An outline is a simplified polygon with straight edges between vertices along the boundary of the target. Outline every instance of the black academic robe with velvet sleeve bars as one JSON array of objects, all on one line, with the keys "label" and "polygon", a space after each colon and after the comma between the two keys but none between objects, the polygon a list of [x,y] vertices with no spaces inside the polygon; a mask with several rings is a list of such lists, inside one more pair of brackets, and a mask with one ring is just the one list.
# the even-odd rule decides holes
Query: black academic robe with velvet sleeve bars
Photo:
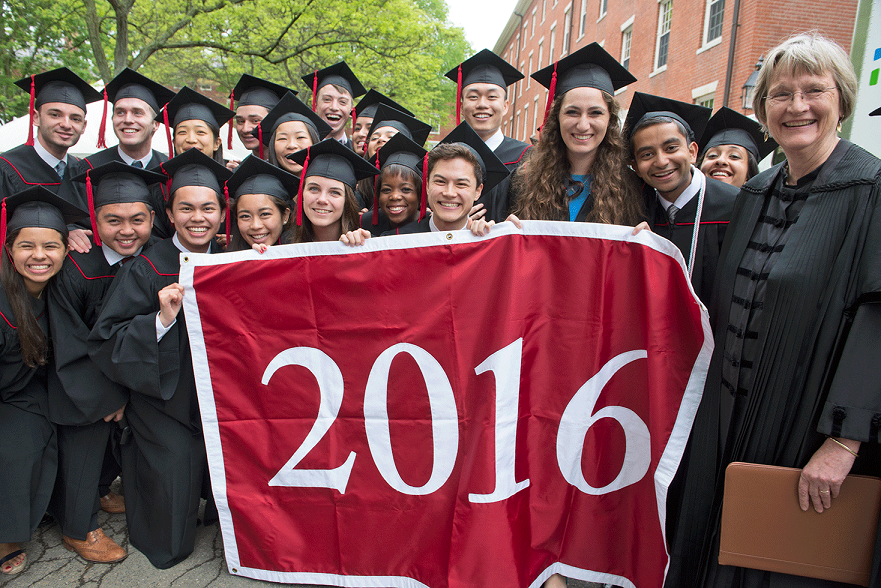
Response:
[{"label": "black academic robe with velvet sleeve bars", "polygon": [[510,191],[512,179],[515,171],[522,163],[531,145],[506,136],[500,145],[493,152],[506,166],[510,174],[490,190],[479,197],[475,204],[483,204],[486,210],[485,220],[504,221],[509,214],[513,204],[513,196]]},{"label": "black academic robe with velvet sleeve bars", "polygon": [[65,170],[64,179],[59,178],[58,173],[38,155],[33,146],[21,145],[0,155],[0,200],[37,185],[41,185],[82,210],[88,210],[85,185],[70,180],[77,175],[82,167],[82,161],[68,154],[68,165]]}]

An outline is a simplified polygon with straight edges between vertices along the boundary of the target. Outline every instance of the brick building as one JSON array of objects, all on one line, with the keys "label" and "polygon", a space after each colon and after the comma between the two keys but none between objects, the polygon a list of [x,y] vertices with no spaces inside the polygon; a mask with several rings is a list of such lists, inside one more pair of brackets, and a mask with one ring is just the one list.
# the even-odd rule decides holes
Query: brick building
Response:
[{"label": "brick building", "polygon": [[511,107],[502,126],[506,135],[526,142],[542,122],[548,92],[528,75],[595,40],[631,71],[639,81],[618,91],[617,98],[623,108],[628,109],[634,90],[718,108],[724,105],[750,116],[752,108],[744,108],[743,88],[761,55],[792,34],[815,29],[850,51],[859,0],[784,0],[775,2],[750,0],[519,0],[493,50],[528,77],[514,85],[509,97]]}]

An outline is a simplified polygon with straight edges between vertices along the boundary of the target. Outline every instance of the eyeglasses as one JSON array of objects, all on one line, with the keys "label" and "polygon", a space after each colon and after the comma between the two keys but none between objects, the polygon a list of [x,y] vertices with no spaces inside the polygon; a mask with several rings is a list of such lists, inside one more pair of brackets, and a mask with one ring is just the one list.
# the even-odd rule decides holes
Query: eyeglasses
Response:
[{"label": "eyeglasses", "polygon": [[796,94],[801,94],[802,98],[805,102],[814,102],[820,99],[825,93],[838,89],[836,86],[825,88],[813,88],[805,90],[792,92],[786,91],[777,91],[764,97],[764,99],[775,105],[780,105],[788,103],[792,100]]}]

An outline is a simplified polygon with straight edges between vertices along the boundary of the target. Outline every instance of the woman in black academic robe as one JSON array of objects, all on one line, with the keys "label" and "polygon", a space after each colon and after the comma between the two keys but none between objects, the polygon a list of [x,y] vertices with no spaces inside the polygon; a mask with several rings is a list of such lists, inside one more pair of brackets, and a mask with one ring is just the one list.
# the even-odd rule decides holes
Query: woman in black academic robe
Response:
[{"label": "woman in black academic robe", "polygon": [[[716,344],[703,398],[694,423],[692,451],[684,462],[683,500],[666,585],[757,588],[838,586],[832,582],[718,564],[720,520],[725,467],[735,461],[802,468],[797,495],[802,509],[832,509],[847,473],[881,474],[881,388],[877,379],[878,340],[881,335],[881,177],[881,160],[837,136],[835,127],[852,113],[857,81],[846,53],[832,42],[816,35],[799,35],[772,50],[760,72],[754,107],[759,119],[781,146],[788,160],[745,183],[736,202],[723,248],[710,310],[714,319]],[[871,586],[880,586],[878,549]],[[840,542],[838,536],[814,539]],[[755,500],[762,500],[762,489],[756,489]]]},{"label": "woman in black academic robe", "polygon": [[46,305],[42,295],[45,287],[61,268],[67,249],[67,224],[87,214],[39,186],[5,199],[3,205],[9,215],[9,222],[0,228],[5,251],[0,257],[0,356],[0,493],[5,511],[0,520],[0,572],[7,575],[21,572],[27,559],[19,544],[28,541],[45,513],[51,497],[57,471],[58,457],[56,429],[48,417],[47,377],[51,364]]}]

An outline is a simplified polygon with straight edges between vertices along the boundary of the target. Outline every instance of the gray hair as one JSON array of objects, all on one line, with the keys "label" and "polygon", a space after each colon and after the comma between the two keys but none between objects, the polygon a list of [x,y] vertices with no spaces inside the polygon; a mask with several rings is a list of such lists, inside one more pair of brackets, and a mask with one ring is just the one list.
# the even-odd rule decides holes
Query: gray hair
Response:
[{"label": "gray hair", "polygon": [[857,78],[848,55],[839,44],[813,31],[791,37],[770,51],[759,73],[753,101],[753,106],[757,119],[767,129],[766,96],[778,73],[790,74],[831,75],[838,89],[840,122],[849,117],[852,113],[855,105],[857,88]]}]

